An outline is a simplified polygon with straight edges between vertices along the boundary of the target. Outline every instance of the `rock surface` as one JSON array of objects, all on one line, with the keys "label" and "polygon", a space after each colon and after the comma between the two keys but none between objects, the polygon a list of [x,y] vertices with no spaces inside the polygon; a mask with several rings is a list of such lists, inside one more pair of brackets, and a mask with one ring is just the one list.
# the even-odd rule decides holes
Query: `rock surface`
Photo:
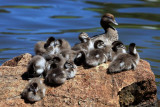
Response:
[{"label": "rock surface", "polygon": [[27,53],[6,62],[0,66],[0,105],[4,107],[11,106],[21,106],[26,107],[35,106],[39,107],[42,106],[61,107],[65,107],[69,106],[74,107],[80,106],[82,107],[86,106],[99,107],[115,107],[131,105],[135,106],[136,105],[146,105],[154,103],[157,99],[156,96],[157,92],[154,73],[151,70],[149,63],[141,59],[136,71],[132,71],[132,70],[111,75],[106,73],[106,68],[108,67],[108,63],[92,68],[88,69],[83,69],[83,67],[78,67],[78,71],[76,77],[73,79],[67,80],[63,85],[56,87],[47,86],[46,95],[43,100],[40,101],[33,104],[27,103],[22,99],[20,95],[24,88],[28,84],[28,80],[23,80],[22,76],[26,71],[26,69],[28,62],[33,56]]}]

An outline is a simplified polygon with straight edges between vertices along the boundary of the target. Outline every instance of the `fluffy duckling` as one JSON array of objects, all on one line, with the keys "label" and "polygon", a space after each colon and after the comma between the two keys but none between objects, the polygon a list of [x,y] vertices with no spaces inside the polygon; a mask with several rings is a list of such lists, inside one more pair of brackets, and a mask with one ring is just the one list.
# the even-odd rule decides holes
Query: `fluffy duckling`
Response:
[{"label": "fluffy duckling", "polygon": [[113,61],[116,57],[118,55],[122,53],[128,53],[126,51],[126,47],[124,45],[121,41],[116,41],[112,43],[112,59]]},{"label": "fluffy duckling", "polygon": [[94,45],[96,49],[94,49],[90,51],[86,54],[85,64],[90,67],[93,67],[108,61],[109,59],[110,61],[111,54],[111,50],[110,46],[106,46],[102,40],[97,40]]},{"label": "fluffy duckling", "polygon": [[29,84],[26,86],[21,95],[23,96],[21,97],[28,101],[32,103],[33,103],[42,99],[43,99],[43,98],[45,95],[46,88],[42,81],[42,80],[39,79],[41,78],[31,78],[33,79],[29,80]]},{"label": "fluffy duckling", "polygon": [[74,63],[78,66],[82,65],[85,61],[85,52],[83,51],[78,51],[78,54],[77,52],[76,56],[74,60]]},{"label": "fluffy duckling", "polygon": [[82,51],[78,51],[65,49],[61,51],[60,54],[67,60],[75,61],[73,62],[77,65],[81,65],[84,60],[84,52]]},{"label": "fluffy duckling", "polygon": [[68,41],[67,41],[63,39],[59,39],[55,41],[55,48],[54,46],[55,50],[55,54],[57,54],[61,52],[61,50],[65,49],[69,49],[70,51],[71,47]]},{"label": "fluffy duckling", "polygon": [[51,65],[51,69],[48,71],[46,76],[45,79],[47,83],[58,85],[62,84],[68,79],[74,78],[75,75],[77,71],[77,68],[73,61],[69,60],[66,61],[65,58],[64,58],[60,55],[53,58],[53,64]]},{"label": "fluffy duckling", "polygon": [[77,71],[77,67],[74,63],[73,61],[69,60],[68,59],[64,65],[64,68],[67,75],[67,79],[70,79],[75,77]]},{"label": "fluffy duckling", "polygon": [[140,57],[139,56],[138,52],[136,51],[136,47],[135,43],[131,43],[129,46],[129,53],[122,53],[117,56],[110,64],[107,70],[107,73],[115,73],[123,71],[131,70],[131,69],[135,70],[137,65],[139,62]]},{"label": "fluffy duckling", "polygon": [[82,42],[80,43],[84,43],[87,42],[87,38],[89,38],[88,34],[84,32],[81,32],[79,35],[79,40]]},{"label": "fluffy duckling", "polygon": [[94,48],[94,45],[90,37],[89,37],[85,40],[87,40],[87,42],[79,43],[80,44],[75,44],[72,48],[72,50],[79,51],[80,50],[86,52]]},{"label": "fluffy duckling", "polygon": [[[54,46],[54,44],[55,38],[53,37],[49,37],[46,42],[44,41],[40,41],[35,44],[34,50],[36,55],[45,55],[43,54],[47,53],[47,51],[51,51],[52,50],[52,46]],[[48,50],[46,50],[46,49],[47,49]]]},{"label": "fluffy duckling", "polygon": [[44,59],[45,58],[39,55],[35,55],[37,56],[34,56],[31,60],[28,65],[27,71],[28,71],[29,76],[33,77],[37,77],[42,76],[42,75],[46,68],[46,60]]},{"label": "fluffy duckling", "polygon": [[47,72],[46,78],[45,76],[45,81],[50,84],[56,85],[60,85],[64,83],[67,79],[67,75],[64,68],[59,67],[55,67],[57,68],[51,69]]},{"label": "fluffy duckling", "polygon": [[103,42],[107,45],[111,45],[113,42],[118,40],[118,34],[117,30],[110,25],[111,24],[118,25],[118,24],[115,19],[113,15],[110,13],[108,13],[104,14],[101,18],[101,19],[100,23],[102,27],[105,31],[105,33],[103,34],[94,36],[91,38],[94,43],[96,40],[100,40],[105,41]]},{"label": "fluffy duckling", "polygon": [[78,51],[76,51],[68,49],[63,49],[60,53],[66,60],[70,60],[74,61],[75,58],[78,53]]}]

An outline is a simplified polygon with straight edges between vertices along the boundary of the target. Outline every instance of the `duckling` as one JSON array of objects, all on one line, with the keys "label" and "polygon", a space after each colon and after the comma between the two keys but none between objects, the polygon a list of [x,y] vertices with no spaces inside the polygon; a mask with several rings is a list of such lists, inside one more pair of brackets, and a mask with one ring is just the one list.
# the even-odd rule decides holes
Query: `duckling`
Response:
[{"label": "duckling", "polygon": [[71,49],[71,47],[69,43],[67,43],[69,42],[63,39],[59,39],[55,41],[55,52],[56,54],[61,52],[61,50],[66,49]]},{"label": "duckling", "polygon": [[50,69],[54,69],[58,67],[63,67],[64,63],[66,62],[65,58],[62,58],[64,57],[60,54],[58,54],[50,56],[50,58],[47,62],[46,65],[46,69],[43,74],[44,78],[46,76]]},{"label": "duckling", "polygon": [[51,65],[51,69],[48,71],[46,76],[45,79],[46,82],[52,84],[56,85],[60,85],[62,84],[68,79],[74,78],[75,74],[76,76],[77,68],[73,61],[69,60],[65,61],[65,63],[62,62],[64,62],[63,57],[62,59],[63,61],[58,60],[61,59],[61,58],[58,59],[58,56],[55,60],[55,61],[57,65],[55,67],[55,64],[53,64]]},{"label": "duckling", "polygon": [[33,57],[29,63],[27,69],[29,76],[37,77],[42,76],[43,72],[45,71],[46,65],[46,60],[44,59],[45,58],[39,55],[37,55]]},{"label": "duckling", "polygon": [[75,64],[74,65],[74,60],[66,59],[60,54],[56,56],[51,60],[53,61],[51,65],[51,69],[60,68],[62,68],[65,72],[66,74],[67,72],[67,79],[73,78],[75,75],[77,71],[77,68]]},{"label": "duckling", "polygon": [[66,59],[60,54],[56,54],[58,55],[54,55],[54,57],[50,60],[52,60],[52,64],[51,67],[52,65],[51,69],[58,67],[58,66],[62,68],[66,61]]},{"label": "duckling", "polygon": [[81,32],[79,35],[79,40],[82,42],[80,43],[84,43],[87,42],[87,38],[89,38],[88,34],[84,32]]},{"label": "duckling", "polygon": [[115,19],[113,15],[111,13],[108,13],[104,14],[101,18],[101,19],[100,23],[102,27],[105,31],[105,33],[104,34],[96,35],[91,38],[94,43],[96,40],[100,40],[105,41],[103,42],[107,45],[111,45],[113,42],[118,40],[118,34],[117,30],[110,25],[111,23],[115,25],[119,25],[118,24]]},{"label": "duckling", "polygon": [[60,53],[66,60],[70,60],[74,61],[75,58],[78,52],[79,51],[76,51],[68,49],[63,49]]},{"label": "duckling", "polygon": [[32,103],[33,103],[42,99],[45,97],[46,88],[42,81],[42,80],[39,79],[41,78],[31,78],[33,79],[29,80],[29,83],[25,88],[21,94],[23,96],[21,97],[28,101]]},{"label": "duckling", "polygon": [[102,50],[105,57],[106,61],[111,61],[112,59],[112,50],[111,45],[105,45],[105,44],[102,40],[98,40],[96,41],[95,41],[94,45],[95,49],[97,49]]},{"label": "duckling", "polygon": [[[49,48],[51,48],[54,45],[55,38],[54,37],[49,37],[46,42],[45,41],[40,41],[35,44],[34,50],[36,55],[44,55],[48,51],[46,50],[48,48],[49,51]],[[48,47],[50,47],[48,48]],[[51,49],[50,50],[51,50]]]},{"label": "duckling", "polygon": [[85,66],[90,67],[94,67],[102,63],[106,62],[106,57],[104,56],[103,51],[98,49],[95,49],[90,51],[86,54],[85,63],[84,67]]},{"label": "duckling", "polygon": [[77,52],[76,56],[74,60],[74,63],[78,66],[83,65],[85,61],[85,52],[83,51],[78,51],[78,54]]},{"label": "duckling", "polygon": [[84,56],[84,52],[79,50],[78,51],[66,49],[63,49],[60,53],[66,60],[70,60],[75,62],[76,65],[80,65],[82,61],[82,59]]},{"label": "duckling", "polygon": [[86,56],[85,64],[90,67],[93,67],[108,61],[110,57],[111,51],[111,50],[110,46],[106,46],[102,40],[97,40],[94,45],[95,47],[96,48],[92,50],[87,53]]},{"label": "duckling", "polygon": [[139,55],[136,49],[136,45],[135,43],[131,43],[129,46],[129,53],[122,53],[117,56],[110,64],[107,70],[107,73],[116,73],[124,71],[131,70],[131,69],[135,70],[138,63],[139,63],[139,59],[140,59]]},{"label": "duckling", "polygon": [[46,78],[45,76],[45,81],[50,84],[56,85],[60,85],[64,83],[67,79],[67,75],[64,68],[58,67],[54,68],[54,66],[52,70],[51,68],[47,73]]},{"label": "duckling", "polygon": [[73,61],[69,60],[68,59],[64,65],[64,68],[67,75],[67,79],[70,79],[75,77],[77,71],[77,67],[74,63]]},{"label": "duckling", "polygon": [[112,43],[112,51],[113,49],[112,54],[112,60],[114,60],[118,54],[119,55],[121,53],[128,53],[126,51],[126,47],[124,45],[121,41],[116,41]]},{"label": "duckling", "polygon": [[87,40],[87,42],[79,43],[80,44],[75,44],[72,48],[72,50],[78,51],[79,50],[86,52],[94,48],[94,46],[93,42],[92,42],[90,37],[89,37],[85,40]]}]

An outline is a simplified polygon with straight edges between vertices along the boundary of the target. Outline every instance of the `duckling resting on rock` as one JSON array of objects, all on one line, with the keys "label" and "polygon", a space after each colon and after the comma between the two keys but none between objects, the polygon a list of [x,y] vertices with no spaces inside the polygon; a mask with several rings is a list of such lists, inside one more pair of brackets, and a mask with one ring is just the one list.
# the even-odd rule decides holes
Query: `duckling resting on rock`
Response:
[{"label": "duckling resting on rock", "polygon": [[33,79],[29,80],[29,84],[26,86],[21,95],[23,96],[21,97],[28,101],[32,103],[33,103],[42,99],[45,95],[46,88],[42,81],[42,80],[39,79],[41,78],[31,78]]},{"label": "duckling resting on rock", "polygon": [[42,76],[42,75],[46,68],[46,62],[45,58],[39,55],[37,55],[33,57],[29,63],[28,66],[27,70],[29,77],[37,77]]},{"label": "duckling resting on rock", "polygon": [[62,55],[58,55],[60,56],[55,56],[57,57],[53,58],[53,64],[51,64],[51,69],[48,71],[47,71],[45,79],[46,82],[51,84],[58,85],[62,84],[68,79],[70,79],[74,77],[77,71],[76,66],[73,61],[69,60],[66,61],[65,57],[64,59]]},{"label": "duckling resting on rock", "polygon": [[131,43],[129,46],[129,53],[122,53],[117,56],[110,64],[107,70],[107,73],[117,73],[123,71],[131,70],[131,69],[135,70],[137,66],[137,65],[139,62],[140,57],[139,56],[138,52],[137,52],[135,43]]},{"label": "duckling resting on rock", "polygon": [[106,46],[102,40],[98,40],[96,41],[95,41],[94,45],[95,49],[92,50],[87,53],[85,57],[85,65],[90,66],[88,67],[93,67],[108,61],[111,59],[111,47],[110,46]]},{"label": "duckling resting on rock", "polygon": [[45,54],[47,54],[53,50],[54,43],[55,39],[54,37],[49,37],[46,42],[44,41],[40,41],[35,44],[34,50],[36,55],[41,55],[41,56]]}]

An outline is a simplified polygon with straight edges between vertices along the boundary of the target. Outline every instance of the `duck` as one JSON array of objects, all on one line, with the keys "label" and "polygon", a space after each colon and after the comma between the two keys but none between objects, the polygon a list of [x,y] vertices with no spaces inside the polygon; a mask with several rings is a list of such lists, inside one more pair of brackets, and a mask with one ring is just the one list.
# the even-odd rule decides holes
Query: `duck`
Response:
[{"label": "duck", "polygon": [[105,33],[104,34],[96,35],[92,37],[91,38],[91,39],[94,43],[96,40],[100,40],[105,41],[103,42],[107,45],[111,45],[113,42],[118,40],[119,38],[118,33],[116,29],[109,24],[119,25],[118,24],[115,19],[113,14],[109,13],[105,13],[101,18],[100,23],[101,27],[104,29]]},{"label": "duck", "polygon": [[92,50],[87,53],[85,59],[85,65],[87,65],[89,67],[93,67],[106,62],[109,61],[111,56],[110,57],[111,53],[111,47],[110,46],[106,46],[102,40],[99,40],[95,41],[94,45],[95,49]]},{"label": "duck", "polygon": [[75,61],[69,60],[67,60],[64,65],[64,67],[67,77],[67,79],[71,79],[74,78],[77,72],[77,67],[74,62]]},{"label": "duck", "polygon": [[33,103],[42,99],[45,97],[46,88],[41,79],[37,77],[38,78],[33,78],[29,80],[29,82],[21,94],[22,98],[30,102],[31,103]]},{"label": "duck", "polygon": [[65,61],[66,62],[64,63],[63,63],[64,61],[62,61],[58,60],[62,58],[62,57],[58,59],[58,57],[56,57],[55,62],[58,62],[56,63],[51,65],[51,69],[47,72],[47,74],[45,78],[45,81],[50,84],[59,85],[63,84],[67,79],[68,79],[74,78],[75,74],[76,76],[77,68],[73,61],[69,60]]},{"label": "duck", "polygon": [[120,41],[114,41],[112,44],[112,59],[113,61],[116,57],[117,56],[122,53],[127,53],[125,45]]},{"label": "duck", "polygon": [[45,58],[39,55],[35,55],[29,62],[27,68],[28,76],[31,77],[39,77],[43,76],[43,72],[45,71],[46,67],[46,62]]},{"label": "duck", "polygon": [[71,47],[68,41],[64,39],[59,39],[55,41],[55,46],[54,44],[55,52],[54,54],[58,54],[62,51],[61,50],[65,49],[69,49],[70,51]]},{"label": "duck", "polygon": [[89,35],[85,32],[81,32],[78,37],[81,42],[82,43],[83,43],[87,42],[87,38],[89,38]]},{"label": "duck", "polygon": [[84,60],[84,52],[80,50],[74,51],[76,50],[63,49],[60,53],[66,60],[70,60],[74,62],[75,64],[80,66],[80,64],[81,66]]},{"label": "duck", "polygon": [[75,44],[71,49],[76,51],[80,51],[78,50],[86,52],[94,48],[94,45],[90,37],[88,37],[87,39],[86,37],[86,42]]},{"label": "duck", "polygon": [[138,53],[136,49],[136,45],[135,43],[131,43],[129,46],[129,52],[127,53],[122,53],[117,56],[110,64],[107,70],[107,73],[111,74],[112,73],[118,73],[124,71],[131,70],[135,70],[139,62],[140,58]]},{"label": "duck", "polygon": [[52,49],[54,45],[55,38],[54,37],[50,37],[46,40],[48,41],[40,41],[35,44],[34,50],[36,55],[41,55],[41,56],[47,53],[47,51],[52,51]]},{"label": "duck", "polygon": [[64,70],[65,72],[66,74],[67,72],[67,79],[70,79],[74,77],[77,71],[77,67],[74,62],[75,61],[70,59],[66,59],[60,54],[58,55],[56,55],[52,60],[51,69],[60,68]]},{"label": "duck", "polygon": [[64,68],[58,67],[55,68],[54,66],[52,70],[51,68],[47,73],[45,77],[45,81],[47,84],[60,85],[64,83],[65,83],[65,82],[67,79],[67,75]]}]

